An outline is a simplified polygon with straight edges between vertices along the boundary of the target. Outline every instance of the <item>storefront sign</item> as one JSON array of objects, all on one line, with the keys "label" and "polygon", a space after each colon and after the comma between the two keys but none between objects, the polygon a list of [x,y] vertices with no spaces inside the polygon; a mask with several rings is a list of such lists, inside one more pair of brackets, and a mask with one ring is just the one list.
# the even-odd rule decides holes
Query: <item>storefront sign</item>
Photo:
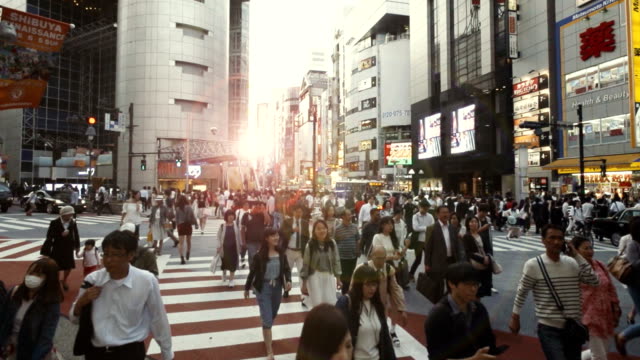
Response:
[{"label": "storefront sign", "polygon": [[581,40],[580,51],[581,58],[584,62],[592,57],[599,58],[603,52],[612,52],[616,49],[615,40],[615,35],[613,31],[614,20],[601,22],[597,27],[591,27],[587,29],[579,35]]},{"label": "storefront sign", "polygon": [[189,177],[196,179],[202,174],[202,167],[199,165],[189,165],[188,168],[188,173]]},{"label": "storefront sign", "polygon": [[589,3],[594,0],[576,0],[576,6],[579,7],[583,6]]},{"label": "storefront sign", "polygon": [[522,81],[513,85],[513,97],[518,97],[530,94],[538,91],[543,90],[548,88],[548,77],[545,73],[545,75],[541,75],[528,80]]},{"label": "storefront sign", "polygon": [[546,108],[549,106],[549,102],[548,95],[543,94],[541,95],[535,96],[522,100],[518,101],[514,103],[514,114],[520,114]]},{"label": "storefront sign", "polygon": [[403,142],[399,143],[385,143],[385,161],[386,165],[412,165],[411,142]]},{"label": "storefront sign", "polygon": [[514,128],[518,129],[520,125],[521,124],[525,122],[538,122],[542,123],[549,124],[549,112],[544,112],[533,116],[518,118],[519,119],[514,119]]},{"label": "storefront sign", "polygon": [[573,109],[577,109],[578,105],[582,105],[584,109],[584,107],[601,104],[624,99],[629,98],[630,95],[628,91],[624,90],[617,93],[613,93],[595,96],[596,97],[592,96],[581,101],[573,101],[571,105]]},{"label": "storefront sign", "polygon": [[629,73],[631,98],[630,105],[630,111],[631,143],[632,147],[640,147],[640,56],[640,0],[628,0],[627,19],[627,32],[628,42],[629,65],[630,69]]},{"label": "storefront sign", "polygon": [[540,152],[536,151],[534,152],[529,152],[528,155],[528,166],[540,166]]},{"label": "storefront sign", "polygon": [[370,119],[364,120],[361,121],[361,130],[366,130],[376,128],[377,121],[374,117],[374,119]]},{"label": "storefront sign", "polygon": [[358,68],[360,72],[361,71],[372,67],[376,65],[376,58],[377,57],[373,56],[360,61]]},{"label": "storefront sign", "polygon": [[517,11],[517,0],[506,0],[508,1],[507,6],[508,4],[508,10],[511,11]]},{"label": "storefront sign", "polygon": [[539,137],[535,135],[525,135],[521,136],[518,136],[514,137],[514,145],[525,145],[529,148],[535,148],[540,147]]},{"label": "storefront sign", "polygon": [[55,54],[61,50],[63,42],[70,28],[70,24],[1,6],[3,30],[10,26],[14,28],[16,36],[15,41],[0,42],[0,79],[0,110],[19,108],[33,108],[38,107],[46,89],[48,80],[51,75],[50,69],[56,63]]},{"label": "storefront sign", "polygon": [[372,149],[372,140],[364,140],[359,143],[358,151],[363,151]]},{"label": "storefront sign", "polygon": [[358,84],[358,91],[362,91],[376,86],[376,77],[372,77],[360,81]]}]

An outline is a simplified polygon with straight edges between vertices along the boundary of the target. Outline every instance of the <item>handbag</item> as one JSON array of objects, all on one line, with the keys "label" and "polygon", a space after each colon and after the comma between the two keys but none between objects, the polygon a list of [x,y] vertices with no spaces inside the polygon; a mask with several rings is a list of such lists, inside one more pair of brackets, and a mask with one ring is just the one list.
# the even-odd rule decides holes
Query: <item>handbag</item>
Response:
[{"label": "handbag", "polygon": [[573,339],[581,344],[583,344],[589,340],[589,332],[587,327],[578,320],[567,317],[564,314],[564,307],[557,292],[556,291],[547,272],[547,270],[542,260],[541,256],[536,257],[536,258],[546,283],[557,306],[563,314],[566,319],[565,325],[563,332],[566,337]]},{"label": "handbag", "polygon": [[491,259],[491,265],[493,274],[499,274],[503,272],[503,270],[502,266],[494,260],[492,256]]},{"label": "handbag", "polygon": [[[73,347],[73,354],[76,356],[85,355],[92,346],[91,340],[93,336],[94,328],[92,320],[92,307],[93,303],[91,302],[83,307],[80,312],[79,324]],[[94,285],[86,281],[82,284],[81,288],[88,289]]]},{"label": "handbag", "polygon": [[624,257],[617,255],[610,259],[607,264],[607,268],[613,277],[622,283],[629,285],[632,281],[632,266],[630,262]]},{"label": "handbag", "polygon": [[403,257],[400,261],[396,270],[396,280],[400,286],[404,288],[408,286],[409,282],[410,282],[409,267],[408,263],[405,257]]},{"label": "handbag", "polygon": [[427,273],[420,273],[417,280],[416,289],[425,297],[434,304],[438,302],[442,296],[444,288],[444,284],[431,278]]}]

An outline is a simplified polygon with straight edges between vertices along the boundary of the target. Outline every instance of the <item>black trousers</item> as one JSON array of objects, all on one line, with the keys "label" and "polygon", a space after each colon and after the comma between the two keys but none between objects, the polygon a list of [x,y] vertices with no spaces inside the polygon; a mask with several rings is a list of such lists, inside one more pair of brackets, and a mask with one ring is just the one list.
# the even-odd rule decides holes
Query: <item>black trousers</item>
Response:
[{"label": "black trousers", "polygon": [[415,259],[409,271],[410,277],[413,277],[418,267],[422,262],[422,256],[424,249],[424,243],[420,242],[419,241],[417,247],[415,250]]},{"label": "black trousers", "polygon": [[145,360],[146,356],[146,351],[144,342],[135,342],[110,349],[102,348],[95,348],[92,344],[85,355],[85,360]]},{"label": "black trousers", "polygon": [[357,259],[342,259],[340,260],[342,271],[341,279],[342,285],[341,291],[343,295],[347,294],[350,288],[350,284],[353,273],[357,264]]}]

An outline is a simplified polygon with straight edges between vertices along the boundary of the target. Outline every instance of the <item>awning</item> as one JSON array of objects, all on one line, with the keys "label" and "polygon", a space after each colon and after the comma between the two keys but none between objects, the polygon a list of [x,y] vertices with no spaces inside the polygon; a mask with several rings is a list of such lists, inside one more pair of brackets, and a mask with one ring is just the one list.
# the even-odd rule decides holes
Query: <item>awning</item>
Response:
[{"label": "awning", "polygon": [[[593,156],[585,157],[584,161],[590,161],[585,163],[585,173],[600,172],[600,164],[598,160],[602,159],[606,160],[607,171],[625,171],[640,170],[640,152],[636,153],[623,154],[600,156]],[[579,158],[562,158],[564,159],[559,159],[547,165],[543,166],[543,170],[557,170],[559,174],[568,174],[579,173],[580,169],[579,164]]]}]

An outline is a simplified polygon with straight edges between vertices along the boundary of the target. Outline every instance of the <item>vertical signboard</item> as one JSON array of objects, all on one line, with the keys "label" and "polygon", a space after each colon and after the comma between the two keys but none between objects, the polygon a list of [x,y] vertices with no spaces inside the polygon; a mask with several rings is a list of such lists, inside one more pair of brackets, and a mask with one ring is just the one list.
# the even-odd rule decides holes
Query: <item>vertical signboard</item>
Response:
[{"label": "vertical signboard", "polygon": [[69,24],[2,6],[0,6],[1,20],[4,26],[12,26],[16,32],[15,40],[0,43],[0,110],[16,108],[33,108],[38,106],[46,88],[48,79],[51,75],[50,68],[54,63],[54,54],[60,51],[66,35],[70,28]]},{"label": "vertical signboard", "polygon": [[628,8],[627,14],[628,14],[627,28],[628,34],[628,47],[630,74],[629,80],[630,88],[630,116],[631,138],[631,147],[638,147],[640,144],[640,89],[640,0],[627,0]]}]

